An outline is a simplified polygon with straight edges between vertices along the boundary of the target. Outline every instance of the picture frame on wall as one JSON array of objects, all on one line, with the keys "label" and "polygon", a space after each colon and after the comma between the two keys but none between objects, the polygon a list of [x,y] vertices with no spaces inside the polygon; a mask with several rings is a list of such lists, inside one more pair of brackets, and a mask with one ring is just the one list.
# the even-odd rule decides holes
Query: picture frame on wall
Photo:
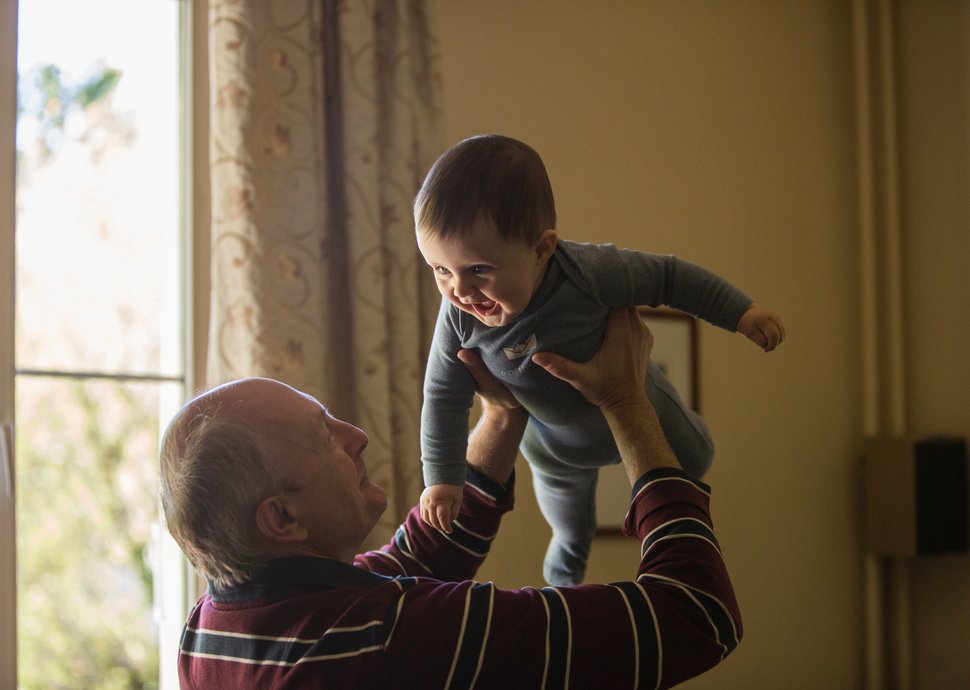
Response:
[{"label": "picture frame on wall", "polygon": [[[651,359],[659,365],[686,404],[699,412],[698,351],[697,343],[698,335],[697,321],[694,317],[675,310],[661,308],[639,307],[638,312],[653,334],[654,340]],[[631,498],[631,488],[622,464],[616,464],[600,468],[596,496],[597,534],[620,534]]]}]

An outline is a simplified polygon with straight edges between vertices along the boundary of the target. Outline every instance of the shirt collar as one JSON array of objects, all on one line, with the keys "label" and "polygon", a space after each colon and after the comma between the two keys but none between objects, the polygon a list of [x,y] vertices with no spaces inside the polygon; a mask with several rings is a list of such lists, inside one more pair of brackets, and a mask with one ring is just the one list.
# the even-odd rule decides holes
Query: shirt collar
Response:
[{"label": "shirt collar", "polygon": [[342,587],[363,588],[375,586],[393,579],[352,565],[328,558],[309,556],[293,556],[271,560],[258,570],[250,580],[242,584],[222,589],[210,581],[208,585],[208,592],[216,602],[229,602],[248,601],[279,596],[288,590],[298,588],[331,588]]}]

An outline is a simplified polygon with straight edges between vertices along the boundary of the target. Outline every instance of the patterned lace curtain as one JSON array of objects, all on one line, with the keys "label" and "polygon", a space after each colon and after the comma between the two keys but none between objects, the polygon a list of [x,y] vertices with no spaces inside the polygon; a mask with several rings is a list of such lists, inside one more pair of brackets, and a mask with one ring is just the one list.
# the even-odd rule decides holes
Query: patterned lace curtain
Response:
[{"label": "patterned lace curtain", "polygon": [[438,298],[414,242],[411,204],[423,176],[440,150],[437,54],[423,0],[211,0],[209,14],[211,63],[212,303],[207,373],[210,385],[245,376],[270,376],[316,396],[339,417],[363,427],[371,439],[365,456],[373,479],[388,491],[389,508],[367,545],[384,541],[420,494],[419,433],[422,375]]}]

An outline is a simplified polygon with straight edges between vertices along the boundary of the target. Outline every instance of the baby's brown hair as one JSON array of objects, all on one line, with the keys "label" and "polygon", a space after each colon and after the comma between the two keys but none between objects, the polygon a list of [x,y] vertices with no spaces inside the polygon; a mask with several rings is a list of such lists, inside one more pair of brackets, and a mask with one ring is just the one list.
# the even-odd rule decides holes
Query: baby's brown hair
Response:
[{"label": "baby's brown hair", "polygon": [[429,171],[414,201],[414,217],[417,230],[440,238],[460,236],[469,231],[480,221],[492,223],[502,239],[532,242],[543,230],[556,228],[556,213],[552,189],[544,164],[536,151],[522,142],[506,136],[487,134],[464,139],[440,156]]}]

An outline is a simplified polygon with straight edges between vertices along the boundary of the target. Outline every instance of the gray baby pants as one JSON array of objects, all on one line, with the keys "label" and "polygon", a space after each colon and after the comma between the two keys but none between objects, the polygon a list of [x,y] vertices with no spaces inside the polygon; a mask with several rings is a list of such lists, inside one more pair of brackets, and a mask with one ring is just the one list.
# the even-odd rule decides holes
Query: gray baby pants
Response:
[{"label": "gray baby pants", "polygon": [[[553,532],[545,557],[543,570],[546,581],[553,586],[577,584],[584,579],[591,542],[596,528],[595,498],[598,469],[573,467],[548,457],[531,457],[527,456],[532,471],[535,494],[541,511]],[[710,467],[714,452],[711,436],[701,417],[684,403],[659,366],[650,360],[646,386],[647,395],[654,407],[667,440],[684,470],[694,478],[700,479]]]}]

